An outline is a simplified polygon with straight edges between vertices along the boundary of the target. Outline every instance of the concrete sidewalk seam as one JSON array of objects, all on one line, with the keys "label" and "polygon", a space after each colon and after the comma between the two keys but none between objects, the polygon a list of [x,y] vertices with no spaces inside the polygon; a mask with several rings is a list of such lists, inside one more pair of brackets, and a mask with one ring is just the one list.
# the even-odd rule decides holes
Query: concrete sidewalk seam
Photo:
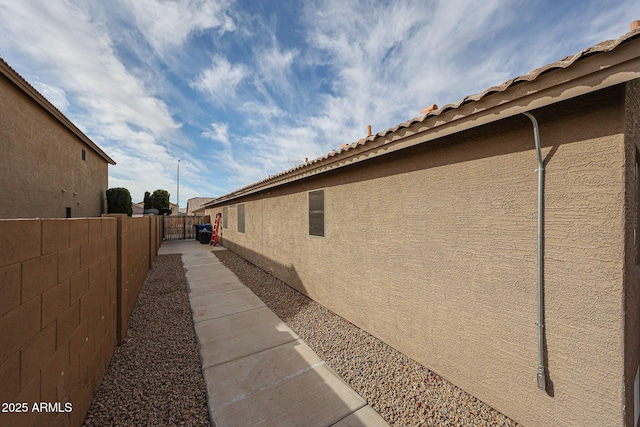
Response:
[{"label": "concrete sidewalk seam", "polygon": [[[297,341],[301,338],[295,338],[288,341],[275,345],[268,347],[263,348],[257,351],[251,352],[237,357],[233,359],[226,360],[209,366],[205,366],[203,361],[203,371],[212,368],[223,365],[227,363],[239,360],[249,356],[255,355],[265,351],[273,349],[283,345],[288,344],[295,341]],[[199,344],[199,350],[202,348]]]},{"label": "concrete sidewalk seam", "polygon": [[[193,298],[197,298],[211,295],[228,293],[229,292],[237,292],[243,290],[248,289],[246,286],[242,285],[242,287],[217,291],[216,292],[213,288],[210,292],[204,293],[197,295],[193,295]],[[189,295],[189,299],[191,299],[191,295]],[[232,283],[230,282],[225,282],[228,283]],[[216,285],[211,285],[214,286]]]},{"label": "concrete sidewalk seam", "polygon": [[[166,244],[162,252],[170,254],[172,249],[182,254],[183,268],[187,282],[191,315],[195,331],[199,358],[207,387],[206,394],[210,423],[230,426],[259,425],[274,427],[281,425],[311,425],[315,427],[388,426],[376,411],[332,368],[312,349],[250,288],[240,281],[234,272],[216,258],[215,252],[202,245],[190,244]],[[196,319],[196,313],[207,316]]]},{"label": "concrete sidewalk seam", "polygon": [[[196,321],[194,317],[194,323],[199,323],[211,321],[211,320],[222,319],[226,317],[234,316],[238,314],[245,313],[265,308],[269,308],[263,303],[263,305],[245,310],[243,310],[235,312],[212,318],[198,320]],[[193,312],[193,306],[192,308],[192,314]],[[206,295],[204,296],[208,295],[210,294],[204,294]]]},{"label": "concrete sidewalk seam", "polygon": [[[208,281],[212,281],[218,279],[224,279],[228,277],[232,277],[232,274],[228,276],[216,277],[215,278],[211,277],[199,279],[190,279],[192,280],[187,279],[188,284],[196,282]],[[236,277],[236,279],[234,280],[222,282],[222,283],[237,282],[241,284],[246,287],[247,286],[241,283],[234,274],[233,277]]]},{"label": "concrete sidewalk seam", "polygon": [[214,265],[223,265],[222,262],[218,261],[213,261],[215,262],[205,263],[204,264],[188,265],[183,263],[185,266],[185,268],[189,268],[205,266]]},{"label": "concrete sidewalk seam", "polygon": [[324,365],[325,361],[321,361],[290,374],[274,382],[261,387],[257,389],[240,395],[235,397],[230,401],[226,402],[219,406],[219,408],[233,404],[246,398],[252,395],[274,387],[288,380],[315,368]]},{"label": "concrete sidewalk seam", "polygon": [[[229,271],[229,273],[225,272],[222,272],[222,274],[213,275],[202,279],[189,279],[188,274],[189,276],[189,271],[185,269],[185,274],[187,277],[187,281],[193,281],[206,280],[219,279],[229,277],[233,277],[231,276],[238,278],[233,273]],[[198,272],[192,271],[192,275],[197,273]]]},{"label": "concrete sidewalk seam", "polygon": [[[205,318],[207,319],[200,319],[196,321],[194,317],[194,323],[199,323],[212,320],[218,319],[222,319],[226,317],[247,312],[265,307],[267,306],[263,304],[262,306],[257,307],[226,314],[225,315],[210,317]],[[211,294],[206,294],[209,295]]]}]

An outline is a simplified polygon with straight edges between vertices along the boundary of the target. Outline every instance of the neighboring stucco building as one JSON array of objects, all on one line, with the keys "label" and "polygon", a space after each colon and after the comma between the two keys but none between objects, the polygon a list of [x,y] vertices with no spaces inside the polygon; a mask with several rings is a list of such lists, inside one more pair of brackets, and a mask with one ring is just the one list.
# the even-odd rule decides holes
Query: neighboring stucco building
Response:
[{"label": "neighboring stucco building", "polygon": [[188,199],[187,202],[186,215],[203,215],[204,211],[203,206],[213,201],[215,199],[212,197],[193,197],[195,198]]},{"label": "neighboring stucco building", "polygon": [[27,218],[86,217],[99,216],[106,211],[106,191],[108,187],[108,165],[116,163],[1,58],[0,60],[0,218]]},{"label": "neighboring stucco building", "polygon": [[[640,235],[638,165],[640,161],[640,29],[612,41],[605,42],[574,55],[334,151],[329,154],[216,199],[207,206],[207,214],[223,213],[222,244],[519,422],[527,426],[637,426],[640,409],[640,247],[633,235]],[[538,260],[538,160],[532,120],[522,113],[531,113],[538,122],[543,164],[542,264]],[[544,368],[544,384],[537,385],[538,364]],[[544,300],[537,298],[539,283]],[[539,307],[544,317],[539,328]]]},{"label": "neighboring stucco building", "polygon": [[144,215],[144,202],[138,202],[136,203],[132,203],[132,216],[135,217],[140,217]]},{"label": "neighboring stucco building", "polygon": [[170,202],[169,205],[169,209],[171,209],[171,215],[176,216],[182,215],[186,215],[186,208],[178,208],[178,205]]}]

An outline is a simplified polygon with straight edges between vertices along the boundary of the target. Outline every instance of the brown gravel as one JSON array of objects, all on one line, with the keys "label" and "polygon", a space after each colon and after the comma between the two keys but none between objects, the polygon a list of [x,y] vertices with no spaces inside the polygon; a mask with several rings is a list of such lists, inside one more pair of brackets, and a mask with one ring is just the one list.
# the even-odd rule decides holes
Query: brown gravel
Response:
[{"label": "brown gravel", "polygon": [[232,252],[228,250],[213,252],[221,261],[299,336],[391,425],[405,426],[518,426],[515,422],[381,341],[275,278]]},{"label": "brown gravel", "polygon": [[84,422],[84,426],[166,426],[171,425],[194,426],[210,426],[206,395],[206,386],[202,375],[200,358],[198,352],[181,256],[180,254],[158,256],[142,287],[128,323],[128,331],[123,344],[116,349],[104,378],[92,402]]}]

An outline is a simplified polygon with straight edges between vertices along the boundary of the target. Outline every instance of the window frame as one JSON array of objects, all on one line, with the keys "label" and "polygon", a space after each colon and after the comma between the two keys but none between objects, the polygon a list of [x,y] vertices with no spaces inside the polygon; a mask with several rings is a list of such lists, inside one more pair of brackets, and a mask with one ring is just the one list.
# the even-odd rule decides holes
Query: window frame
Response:
[{"label": "window frame", "polygon": [[[308,191],[308,201],[307,205],[308,209],[308,235],[312,237],[326,238],[326,192],[324,188],[319,189]],[[314,234],[316,226],[312,227],[312,223],[313,219],[319,217],[317,206],[313,206],[313,208],[317,208],[312,210],[312,194],[313,193],[317,194],[320,193],[322,194],[322,208],[321,212],[322,218],[322,234]]]},{"label": "window frame", "polygon": [[228,218],[227,220],[228,214],[228,208],[229,207],[225,206],[222,209],[222,228],[224,229],[228,229]]},{"label": "window frame", "polygon": [[[237,204],[237,210],[236,208],[237,216],[237,232],[243,234],[245,234],[246,230],[246,204],[244,203],[239,203],[241,204]],[[242,228],[241,230],[241,226],[242,224]],[[242,211],[242,216],[241,214]],[[241,220],[242,217],[242,222]]]}]

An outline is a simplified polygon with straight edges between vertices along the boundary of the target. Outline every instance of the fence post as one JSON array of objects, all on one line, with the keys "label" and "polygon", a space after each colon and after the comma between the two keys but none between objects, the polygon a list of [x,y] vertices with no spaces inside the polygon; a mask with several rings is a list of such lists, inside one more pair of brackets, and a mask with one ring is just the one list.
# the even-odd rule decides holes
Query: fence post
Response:
[{"label": "fence post", "polygon": [[148,249],[149,257],[148,255],[149,265],[149,269],[153,268],[152,267],[155,255],[154,253],[155,241],[155,234],[154,221],[155,217],[149,216],[149,221],[148,225],[149,235]]},{"label": "fence post", "polygon": [[117,320],[116,324],[117,344],[121,345],[123,341],[122,332],[122,316],[123,294],[122,290],[123,282],[123,243],[122,239],[123,231],[123,220],[122,216],[118,216],[117,219],[117,286],[116,294],[117,298],[116,307],[116,312]]}]

